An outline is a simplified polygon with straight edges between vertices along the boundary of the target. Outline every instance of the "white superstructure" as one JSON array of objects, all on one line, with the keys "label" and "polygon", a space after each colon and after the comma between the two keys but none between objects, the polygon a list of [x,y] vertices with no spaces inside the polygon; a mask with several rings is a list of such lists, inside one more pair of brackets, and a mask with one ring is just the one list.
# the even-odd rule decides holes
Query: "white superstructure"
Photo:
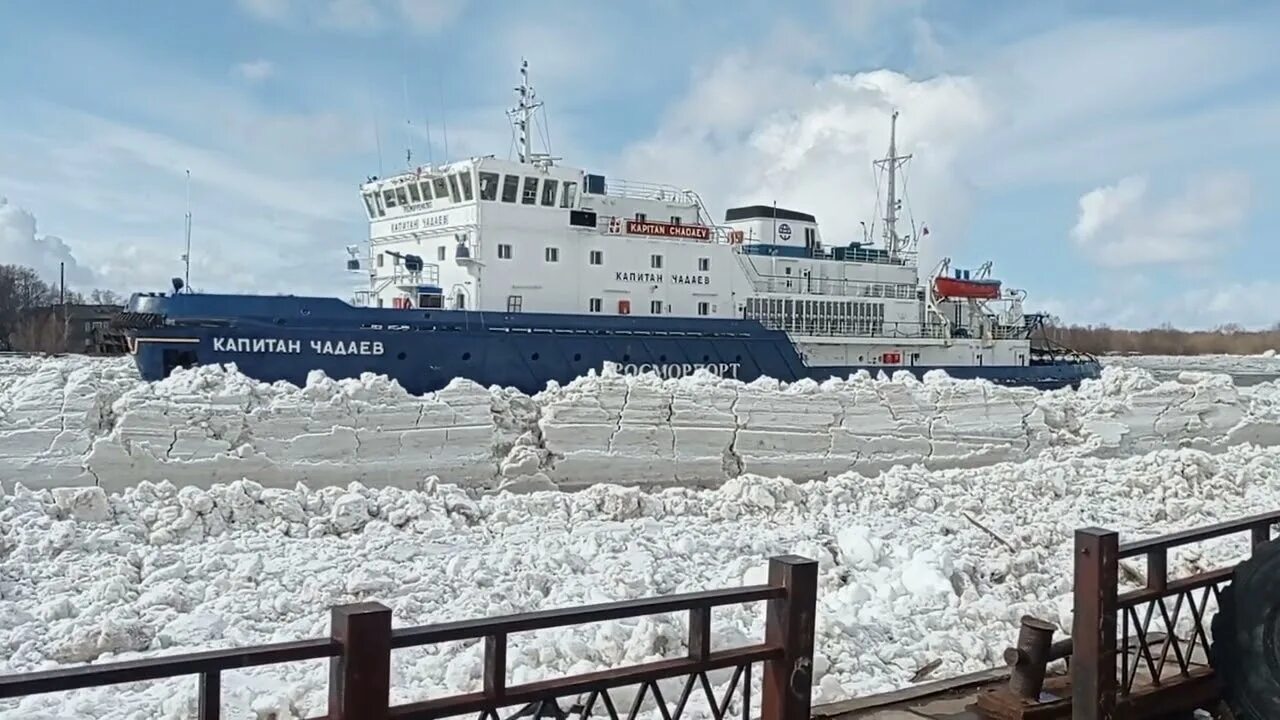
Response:
[{"label": "white superstructure", "polygon": [[361,189],[371,226],[367,254],[352,248],[348,267],[367,275],[368,284],[357,292],[356,304],[380,307],[429,308],[506,313],[603,314],[752,319],[787,333],[810,366],[905,365],[1028,365],[1030,353],[1020,291],[1001,290],[995,282],[957,271],[944,291],[937,280],[950,266],[944,260],[923,285],[916,262],[916,236],[899,234],[898,170],[911,156],[897,156],[895,112],[891,123],[889,156],[875,164],[889,176],[881,243],[823,237],[815,216],[774,206],[733,207],[716,223],[696,192],[665,185],[625,182],[556,163],[549,155],[532,153],[531,124],[537,107],[524,64],[517,108],[512,110],[517,136],[517,158],[478,157],[368,181]]}]

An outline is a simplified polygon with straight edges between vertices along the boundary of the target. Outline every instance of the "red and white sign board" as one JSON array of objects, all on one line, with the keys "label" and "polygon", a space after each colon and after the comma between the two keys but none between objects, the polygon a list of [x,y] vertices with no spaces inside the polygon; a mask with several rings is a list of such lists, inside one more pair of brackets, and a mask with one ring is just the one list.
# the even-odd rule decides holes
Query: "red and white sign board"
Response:
[{"label": "red and white sign board", "polygon": [[614,218],[610,221],[608,230],[610,234],[620,234],[625,229],[625,234],[657,237],[689,239],[708,242],[711,238],[711,231],[709,227],[697,225],[686,225],[654,221],[629,219],[624,221],[620,218]]}]

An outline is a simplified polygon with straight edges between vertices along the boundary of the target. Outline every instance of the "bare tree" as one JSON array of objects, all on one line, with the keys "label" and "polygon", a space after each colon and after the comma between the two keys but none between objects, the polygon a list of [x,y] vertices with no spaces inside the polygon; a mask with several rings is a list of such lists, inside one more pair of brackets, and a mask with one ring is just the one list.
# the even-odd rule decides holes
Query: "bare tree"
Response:
[{"label": "bare tree", "polygon": [[16,265],[0,265],[0,337],[8,338],[32,309],[56,303],[58,296],[55,290],[39,278],[38,274],[30,268]]}]

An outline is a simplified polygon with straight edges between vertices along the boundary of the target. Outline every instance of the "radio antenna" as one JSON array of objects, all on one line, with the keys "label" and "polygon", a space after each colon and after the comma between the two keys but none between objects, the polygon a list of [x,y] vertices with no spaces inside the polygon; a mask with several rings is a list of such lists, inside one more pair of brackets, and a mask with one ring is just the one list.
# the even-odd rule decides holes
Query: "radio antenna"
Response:
[{"label": "radio antenna", "polygon": [[185,246],[186,250],[183,256],[184,264],[184,286],[190,291],[191,238],[192,222],[190,191],[190,170],[186,169],[186,203],[185,226]]}]

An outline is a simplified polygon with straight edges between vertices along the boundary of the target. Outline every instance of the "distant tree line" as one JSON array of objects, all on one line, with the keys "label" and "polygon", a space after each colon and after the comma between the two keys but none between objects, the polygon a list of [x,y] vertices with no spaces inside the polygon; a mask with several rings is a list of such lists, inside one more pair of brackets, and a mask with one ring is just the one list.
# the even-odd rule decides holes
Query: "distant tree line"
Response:
[{"label": "distant tree line", "polygon": [[124,298],[111,290],[93,289],[87,295],[73,290],[64,290],[60,293],[59,288],[44,281],[33,268],[9,264],[0,264],[0,350],[22,350],[58,351],[59,338],[65,336],[65,331],[58,325],[66,320],[49,311],[63,303],[67,305],[85,305],[124,306]]},{"label": "distant tree line", "polygon": [[1270,350],[1280,353],[1280,323],[1267,330],[1249,330],[1235,324],[1228,324],[1207,330],[1178,330],[1167,324],[1152,329],[1138,330],[1110,328],[1104,325],[1088,326],[1050,324],[1044,329],[1047,337],[1074,350],[1096,354],[1117,353],[1126,354],[1176,355],[1221,354],[1248,355],[1260,354]]}]

